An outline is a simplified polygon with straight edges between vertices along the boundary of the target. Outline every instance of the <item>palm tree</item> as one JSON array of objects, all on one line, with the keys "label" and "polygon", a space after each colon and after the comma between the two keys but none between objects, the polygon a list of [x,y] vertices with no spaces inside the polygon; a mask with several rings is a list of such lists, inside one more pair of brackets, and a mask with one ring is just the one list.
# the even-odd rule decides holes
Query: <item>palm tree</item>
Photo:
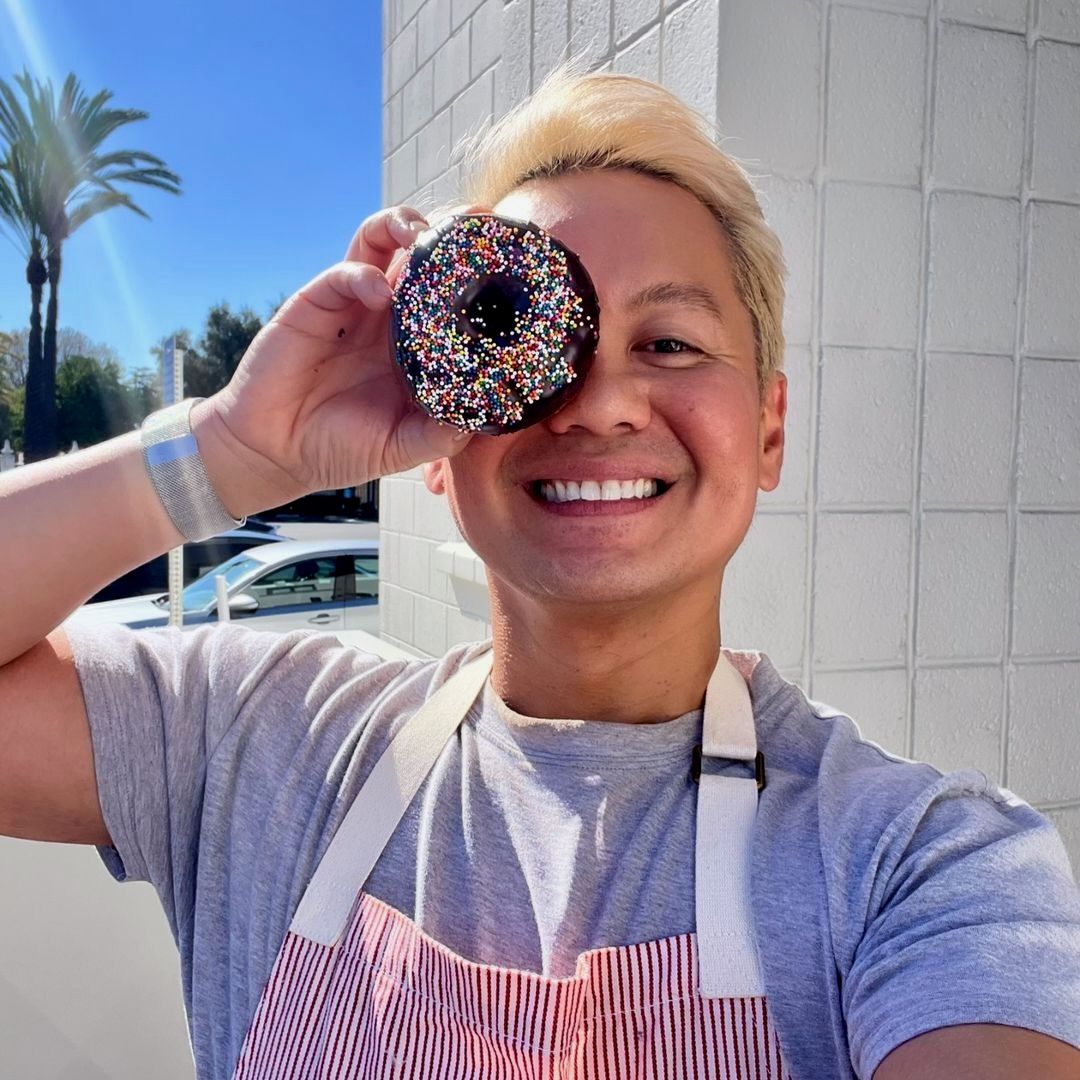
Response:
[{"label": "palm tree", "polygon": [[[0,79],[0,135],[6,144],[0,163],[0,223],[5,221],[27,260],[27,280],[32,292],[24,429],[24,458],[28,463],[56,454],[56,340],[59,285],[63,242],[78,228],[95,215],[122,205],[143,217],[148,217],[118,185],[139,184],[179,194],[180,179],[157,157],[140,151],[122,150],[99,154],[100,145],[120,126],[149,117],[143,110],[106,108],[113,92],[104,89],[89,99],[73,73],[67,76],[57,100],[51,80],[41,83],[25,72],[14,78],[26,99],[25,109],[11,87]],[[41,296],[46,280],[50,289],[43,339],[41,327]]]}]

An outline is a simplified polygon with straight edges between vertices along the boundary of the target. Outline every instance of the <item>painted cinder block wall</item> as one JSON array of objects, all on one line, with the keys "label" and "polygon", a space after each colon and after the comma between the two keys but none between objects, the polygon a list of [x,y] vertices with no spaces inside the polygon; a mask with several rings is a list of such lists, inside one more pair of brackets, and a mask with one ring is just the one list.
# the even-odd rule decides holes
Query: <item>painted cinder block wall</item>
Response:
[{"label": "painted cinder block wall", "polygon": [[[945,769],[974,766],[1053,816],[1080,870],[1080,188],[1080,5],[1070,0],[880,0],[874,4],[800,0],[383,0],[383,202],[429,209],[456,193],[458,139],[525,96],[568,50],[589,54],[601,67],[656,78],[721,125],[725,147],[751,171],[789,262],[785,368],[791,381],[786,458],[780,488],[760,496],[755,522],[726,574],[721,618],[726,646],[760,648],[810,695],[852,714],[867,739]],[[382,480],[383,635],[425,655],[488,634],[483,567],[463,543],[443,502],[427,493],[417,470]]]}]

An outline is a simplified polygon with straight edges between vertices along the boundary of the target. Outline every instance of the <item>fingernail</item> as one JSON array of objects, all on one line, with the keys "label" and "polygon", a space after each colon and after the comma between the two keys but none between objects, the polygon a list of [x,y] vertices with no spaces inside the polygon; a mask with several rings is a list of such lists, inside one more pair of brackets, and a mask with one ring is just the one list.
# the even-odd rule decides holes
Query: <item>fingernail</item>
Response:
[{"label": "fingernail", "polygon": [[466,430],[460,430],[455,433],[452,442],[460,442],[472,436],[473,432]]},{"label": "fingernail", "polygon": [[415,236],[424,231],[429,227],[426,221],[422,220],[416,220],[410,223],[409,228],[412,233]]},{"label": "fingernail", "polygon": [[392,288],[385,278],[377,278],[373,286],[377,294],[386,299],[392,298],[394,294]]}]

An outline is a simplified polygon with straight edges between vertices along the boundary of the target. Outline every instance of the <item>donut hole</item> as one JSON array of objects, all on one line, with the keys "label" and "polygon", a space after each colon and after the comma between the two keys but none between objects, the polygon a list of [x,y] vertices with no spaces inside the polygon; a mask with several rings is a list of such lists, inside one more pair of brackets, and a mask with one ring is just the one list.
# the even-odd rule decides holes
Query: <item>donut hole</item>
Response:
[{"label": "donut hole", "polygon": [[462,291],[459,301],[457,320],[458,330],[471,340],[489,339],[498,347],[504,347],[514,341],[518,334],[520,324],[526,317],[532,305],[532,298],[524,280],[506,272],[486,275],[474,280]]}]

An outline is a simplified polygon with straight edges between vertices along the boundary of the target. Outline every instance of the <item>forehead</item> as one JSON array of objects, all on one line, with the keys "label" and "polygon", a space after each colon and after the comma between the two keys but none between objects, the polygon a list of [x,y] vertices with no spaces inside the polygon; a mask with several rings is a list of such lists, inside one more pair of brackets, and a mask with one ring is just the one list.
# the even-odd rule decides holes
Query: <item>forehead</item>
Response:
[{"label": "forehead", "polygon": [[532,180],[508,194],[492,208],[497,213],[534,222],[580,256],[600,291],[629,291],[636,286],[663,279],[711,282],[721,292],[733,287],[725,234],[711,213],[695,196],[673,183],[626,169],[584,171]]}]

